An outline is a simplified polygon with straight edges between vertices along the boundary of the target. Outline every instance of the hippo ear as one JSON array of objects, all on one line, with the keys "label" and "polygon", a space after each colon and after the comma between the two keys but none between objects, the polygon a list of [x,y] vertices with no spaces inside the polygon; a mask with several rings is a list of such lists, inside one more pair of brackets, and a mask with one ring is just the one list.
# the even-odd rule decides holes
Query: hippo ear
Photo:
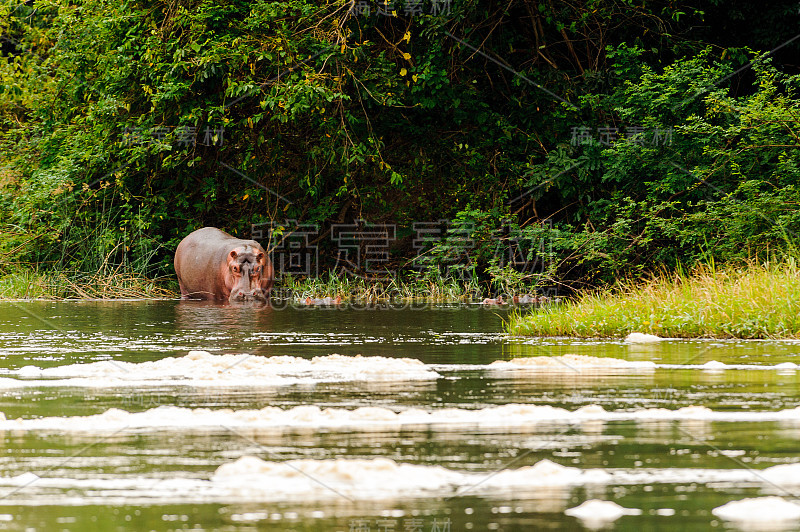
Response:
[{"label": "hippo ear", "polygon": [[236,259],[238,255],[236,251],[234,250],[233,249],[230,253],[231,260],[232,259]]},{"label": "hippo ear", "polygon": [[264,255],[264,253],[260,252],[256,255],[256,261],[259,262],[263,259]]}]

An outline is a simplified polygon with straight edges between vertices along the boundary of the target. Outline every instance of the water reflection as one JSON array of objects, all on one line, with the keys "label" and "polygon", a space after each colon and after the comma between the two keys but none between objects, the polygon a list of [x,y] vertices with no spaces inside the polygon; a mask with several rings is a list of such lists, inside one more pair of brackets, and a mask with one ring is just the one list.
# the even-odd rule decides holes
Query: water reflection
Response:
[{"label": "water reflection", "polygon": [[174,316],[175,328],[181,330],[218,330],[263,331],[272,331],[273,314],[277,311],[269,305],[261,304],[257,302],[232,304],[209,301],[183,300],[177,303],[174,308]]}]

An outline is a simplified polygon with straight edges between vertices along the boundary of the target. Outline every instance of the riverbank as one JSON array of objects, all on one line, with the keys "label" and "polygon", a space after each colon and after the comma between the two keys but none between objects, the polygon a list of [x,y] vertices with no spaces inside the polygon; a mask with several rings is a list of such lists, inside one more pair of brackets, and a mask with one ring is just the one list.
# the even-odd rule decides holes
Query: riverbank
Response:
[{"label": "riverbank", "polygon": [[131,273],[102,273],[91,274],[76,272],[65,272],[47,273],[34,270],[21,270],[0,276],[0,300],[42,299],[47,300],[78,299],[152,299],[177,298],[179,294],[170,288],[168,283],[158,279],[151,279]]},{"label": "riverbank", "polygon": [[662,273],[645,282],[623,283],[611,289],[589,293],[558,306],[546,306],[525,314],[517,314],[509,320],[508,329],[511,334],[538,336],[622,337],[632,332],[650,333],[663,337],[698,337],[755,339],[772,338],[800,338],[800,269],[793,259],[781,262],[761,263],[752,262],[742,267],[717,268],[712,265],[697,267],[689,273]]},{"label": "riverbank", "polygon": [[292,300],[297,299],[330,297],[350,301],[422,301],[442,303],[451,303],[482,300],[484,290],[477,283],[463,282],[453,278],[438,277],[430,279],[422,278],[395,278],[382,281],[374,281],[356,277],[340,276],[329,273],[320,277],[299,279],[295,277],[288,276],[274,286],[273,293],[275,297]]},{"label": "riverbank", "polygon": [[[396,301],[421,301],[439,303],[452,303],[482,301],[484,296],[477,283],[465,283],[453,278],[390,280],[379,282],[329,274],[321,277],[300,279],[290,276],[285,277],[273,287],[272,296],[280,300],[299,301],[327,298],[353,302]],[[133,273],[114,272],[91,274],[75,272],[43,272],[30,269],[0,275],[0,300],[44,299],[49,300],[74,299],[124,299],[141,298],[146,299],[179,298],[179,293],[176,278],[152,279]]]}]

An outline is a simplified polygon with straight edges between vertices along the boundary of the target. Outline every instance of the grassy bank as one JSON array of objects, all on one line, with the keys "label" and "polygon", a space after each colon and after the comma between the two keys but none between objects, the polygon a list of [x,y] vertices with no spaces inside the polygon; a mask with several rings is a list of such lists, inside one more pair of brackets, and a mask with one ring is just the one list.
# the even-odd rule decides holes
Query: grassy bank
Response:
[{"label": "grassy bank", "polygon": [[90,274],[74,272],[45,273],[34,270],[20,270],[0,276],[0,300],[37,299],[59,300],[64,299],[121,299],[144,298],[150,299],[178,297],[178,293],[169,288],[169,283],[152,280],[136,274],[119,272]]},{"label": "grassy bank", "polygon": [[[443,303],[451,303],[480,300],[489,292],[485,287],[451,278],[390,280],[378,282],[357,278],[328,274],[315,278],[299,279],[289,275],[273,287],[272,297],[283,300],[304,300],[308,298],[341,297],[342,301],[357,302],[386,301],[421,301]],[[139,274],[114,272],[93,274],[60,272],[40,272],[33,269],[20,270],[0,276],[0,300],[35,299],[118,299],[141,298],[179,298],[176,279],[151,280]]]},{"label": "grassy bank", "polygon": [[345,276],[340,277],[330,273],[316,278],[299,279],[292,277],[286,277],[274,287],[274,296],[287,299],[298,299],[326,297],[340,297],[344,300],[350,301],[403,300],[401,301],[420,300],[432,302],[460,302],[483,298],[483,291],[477,283],[466,283],[453,278],[438,277],[433,279],[395,279],[379,282]]},{"label": "grassy bank", "polygon": [[562,305],[544,307],[527,314],[514,316],[507,327],[512,334],[541,336],[622,337],[631,332],[644,332],[666,337],[765,338],[800,338],[800,269],[793,259],[763,264],[752,262],[742,267],[717,268],[711,265],[699,267],[688,273],[662,273],[645,282],[624,283],[612,289],[585,294]]}]

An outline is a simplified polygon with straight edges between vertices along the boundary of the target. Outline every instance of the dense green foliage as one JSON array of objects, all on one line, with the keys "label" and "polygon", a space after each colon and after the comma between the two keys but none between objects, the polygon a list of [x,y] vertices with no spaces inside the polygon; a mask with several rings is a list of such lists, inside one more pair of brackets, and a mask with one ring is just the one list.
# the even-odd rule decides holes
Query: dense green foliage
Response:
[{"label": "dense green foliage", "polygon": [[[794,1],[753,6],[748,2],[595,0],[573,4],[527,0],[489,1],[382,2],[226,0],[47,0],[0,6],[0,254],[5,272],[32,264],[45,269],[93,272],[133,271],[150,276],[171,275],[171,256],[179,240],[194,228],[212,224],[247,238],[252,224],[294,220],[317,225],[323,267],[337,262],[330,225],[357,221],[398,225],[387,268],[408,270],[415,255],[413,221],[452,220],[452,239],[438,242],[424,257],[432,277],[445,265],[494,282],[492,290],[515,291],[528,281],[558,287],[603,283],[660,265],[672,266],[710,258],[729,262],[760,254],[794,252],[798,233],[800,114],[796,31],[799,16]],[[521,269],[503,260],[514,243],[522,248]],[[455,264],[452,257],[467,234],[469,262]]]}]

